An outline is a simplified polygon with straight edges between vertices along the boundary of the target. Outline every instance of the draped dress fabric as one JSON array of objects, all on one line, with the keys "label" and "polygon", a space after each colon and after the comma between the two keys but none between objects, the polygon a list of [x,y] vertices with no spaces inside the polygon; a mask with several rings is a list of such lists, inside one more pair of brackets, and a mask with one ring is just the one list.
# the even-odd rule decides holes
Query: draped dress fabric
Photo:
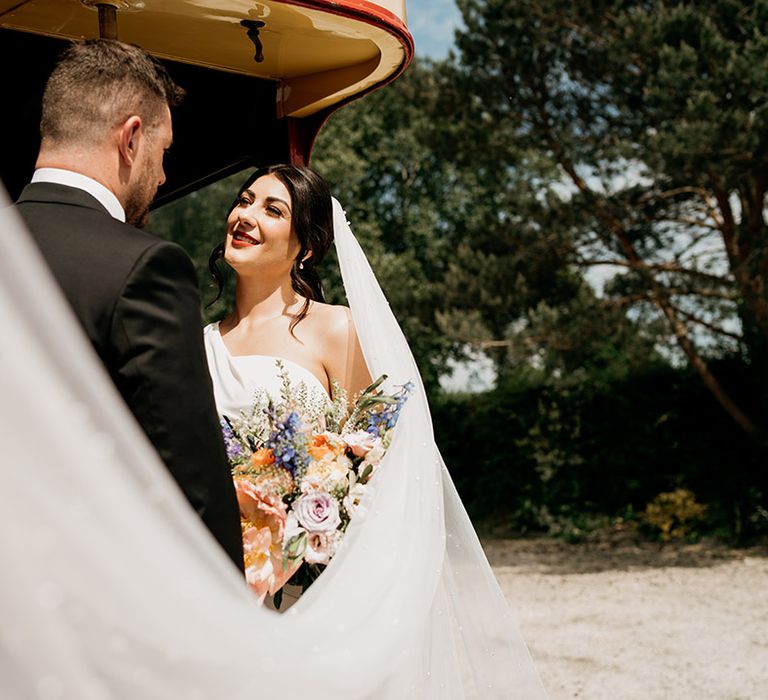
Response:
[{"label": "draped dress fabric", "polygon": [[[185,499],[116,392],[19,220],[0,190],[0,326],[13,331],[0,335],[0,418],[3,442],[0,470],[0,540],[0,696],[5,700],[44,698],[88,700],[202,700],[312,697],[317,700],[541,700],[546,697],[525,645],[434,443],[428,406],[413,357],[338,203],[334,203],[334,227],[343,279],[356,330],[371,376],[387,373],[395,386],[413,380],[416,386],[401,414],[393,439],[363,503],[366,513],[349,524],[343,544],[324,572],[288,612],[280,616],[258,605],[251,591]],[[243,376],[248,360],[224,357]],[[252,381],[264,382],[264,372],[258,369]]]},{"label": "draped dress fabric", "polygon": [[232,355],[227,348],[221,336],[218,323],[208,324],[204,330],[204,343],[214,391],[214,396],[217,410],[220,416],[238,417],[241,411],[249,411],[253,406],[256,393],[264,390],[274,401],[280,401],[282,382],[277,363],[281,361],[293,387],[303,383],[311,405],[307,407],[314,413],[330,404],[330,398],[319,380],[311,371],[294,361],[269,355]]}]

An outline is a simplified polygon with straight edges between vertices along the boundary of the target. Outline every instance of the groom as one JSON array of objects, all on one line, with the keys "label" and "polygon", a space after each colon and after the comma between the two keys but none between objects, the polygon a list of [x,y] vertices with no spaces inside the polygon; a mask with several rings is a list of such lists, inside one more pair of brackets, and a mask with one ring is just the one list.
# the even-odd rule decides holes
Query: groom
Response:
[{"label": "groom", "polygon": [[118,390],[189,501],[237,567],[243,568],[239,512],[219,427],[204,353],[196,276],[191,260],[181,248],[141,231],[158,186],[164,182],[163,155],[172,142],[171,107],[177,104],[183,94],[160,64],[138,48],[115,41],[97,40],[70,45],[47,82],[43,100],[40,150],[34,175],[17,202],[19,211]]}]

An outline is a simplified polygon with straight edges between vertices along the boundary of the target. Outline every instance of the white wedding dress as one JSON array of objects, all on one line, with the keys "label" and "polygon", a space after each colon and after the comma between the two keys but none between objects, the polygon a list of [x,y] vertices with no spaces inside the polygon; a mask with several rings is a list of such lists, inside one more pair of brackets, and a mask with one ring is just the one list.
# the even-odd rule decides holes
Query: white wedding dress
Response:
[{"label": "white wedding dress", "polygon": [[[3,437],[0,502],[0,696],[5,700],[113,699],[136,700],[301,698],[363,700],[541,699],[546,697],[527,650],[434,443],[427,404],[409,348],[337,203],[334,207],[336,244],[353,319],[371,375],[389,374],[394,385],[414,380],[417,387],[401,414],[393,441],[364,504],[367,515],[352,522],[340,550],[311,588],[282,616],[262,607],[189,506],[120,399],[50,277],[16,214],[0,191],[0,384],[0,423]],[[242,362],[239,372],[252,373]]]},{"label": "white wedding dress", "polygon": [[276,362],[281,361],[293,387],[303,385],[306,393],[305,403],[309,402],[308,409],[311,415],[321,415],[330,403],[330,398],[318,378],[310,371],[301,365],[288,359],[265,355],[255,355],[233,356],[228,350],[221,336],[218,322],[206,326],[203,333],[205,349],[213,385],[215,402],[219,415],[237,419],[242,411],[249,411],[253,406],[256,393],[263,391],[276,402],[280,402],[282,381]]}]

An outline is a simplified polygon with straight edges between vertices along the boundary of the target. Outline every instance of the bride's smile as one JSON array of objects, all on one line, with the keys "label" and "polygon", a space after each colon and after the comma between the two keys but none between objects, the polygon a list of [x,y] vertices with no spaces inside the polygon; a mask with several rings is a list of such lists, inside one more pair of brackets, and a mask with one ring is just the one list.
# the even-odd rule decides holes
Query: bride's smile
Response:
[{"label": "bride's smile", "polygon": [[261,243],[253,237],[239,230],[235,229],[232,235],[232,247],[241,247],[244,245],[249,246],[258,245]]}]

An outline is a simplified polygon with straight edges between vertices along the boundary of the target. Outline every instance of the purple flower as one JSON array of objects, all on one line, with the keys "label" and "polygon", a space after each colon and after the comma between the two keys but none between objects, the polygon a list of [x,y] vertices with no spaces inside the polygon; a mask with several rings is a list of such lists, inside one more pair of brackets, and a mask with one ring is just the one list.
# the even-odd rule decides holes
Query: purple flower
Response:
[{"label": "purple flower", "polygon": [[[276,463],[284,468],[294,476],[303,473],[309,462],[309,456],[307,452],[306,437],[303,433],[301,421],[297,413],[293,410],[282,420],[275,421],[273,430],[265,444],[274,454]],[[271,413],[269,418],[274,419]]]},{"label": "purple flower", "polygon": [[227,455],[229,460],[233,460],[243,455],[242,447],[236,437],[229,422],[226,418],[220,419],[220,423]]}]

